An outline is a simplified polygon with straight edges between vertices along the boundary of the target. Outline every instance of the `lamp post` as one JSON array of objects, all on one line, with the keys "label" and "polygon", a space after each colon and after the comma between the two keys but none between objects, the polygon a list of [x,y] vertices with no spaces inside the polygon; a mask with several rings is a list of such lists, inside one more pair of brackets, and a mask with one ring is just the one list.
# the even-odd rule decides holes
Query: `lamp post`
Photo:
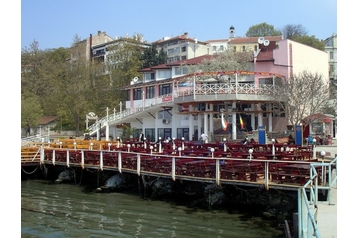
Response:
[{"label": "lamp post", "polygon": [[173,146],[173,150],[177,149],[176,148],[175,141],[175,137],[173,137],[172,140]]},{"label": "lamp post", "polygon": [[108,151],[110,151],[111,143],[108,143]]},{"label": "lamp post", "polygon": [[147,146],[146,137],[143,138],[143,143],[144,149],[147,149]]},{"label": "lamp post", "polygon": [[127,144],[128,152],[130,152],[130,149],[131,145],[129,144]]},{"label": "lamp post", "polygon": [[[322,185],[326,185],[323,183],[326,181],[325,174],[326,176],[325,170],[325,166],[322,165],[322,175],[321,179]],[[321,151],[320,154],[321,154],[322,164],[324,164],[324,157],[326,154],[326,152],[325,151]]]},{"label": "lamp post", "polygon": [[60,149],[62,149],[62,141],[59,142],[60,146]]},{"label": "lamp post", "polygon": [[275,140],[273,137],[272,142],[272,152],[273,158],[274,160],[275,153],[275,149],[274,142],[275,144]]},{"label": "lamp post", "polygon": [[312,154],[313,159],[316,159],[316,140],[314,137],[312,141],[313,143],[313,156]]},{"label": "lamp post", "polygon": [[184,150],[184,142],[185,138],[183,136],[182,138],[182,150]]},{"label": "lamp post", "polygon": [[120,144],[119,146],[120,141],[120,137],[117,137],[117,148],[119,148]]},{"label": "lamp post", "polygon": [[213,148],[210,149],[210,150],[212,157],[213,159],[214,157],[214,153],[215,149]]},{"label": "lamp post", "polygon": [[162,151],[162,140],[161,142],[162,138],[160,137],[158,138],[159,144],[159,153],[163,152]]},{"label": "lamp post", "polygon": [[93,142],[90,142],[90,150],[93,150]]},{"label": "lamp post", "polygon": [[150,146],[151,156],[153,151],[153,146]]},{"label": "lamp post", "polygon": [[249,162],[251,162],[252,158],[252,156],[253,150],[251,149],[248,150],[249,154]]},{"label": "lamp post", "polygon": [[179,155],[181,158],[181,154],[182,148],[181,147],[178,148]]}]

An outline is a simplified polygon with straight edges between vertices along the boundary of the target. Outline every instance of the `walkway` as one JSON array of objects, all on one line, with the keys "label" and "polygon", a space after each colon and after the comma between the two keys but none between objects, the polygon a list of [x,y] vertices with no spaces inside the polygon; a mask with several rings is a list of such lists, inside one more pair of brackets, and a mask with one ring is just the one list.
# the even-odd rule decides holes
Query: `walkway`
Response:
[{"label": "walkway", "polygon": [[318,203],[318,209],[317,224],[320,234],[322,238],[334,238],[338,237],[337,234],[337,183],[331,190],[331,200],[330,205],[328,202],[324,201]]},{"label": "walkway", "polygon": [[[334,238],[338,237],[337,234],[337,183],[331,188],[331,199],[330,203],[326,201],[322,201],[318,203],[318,209],[317,224],[320,234],[322,238]],[[332,156],[327,156],[327,158],[333,158],[337,153],[337,141],[338,140],[334,139],[332,145],[322,146],[317,146],[317,151],[321,151],[330,152]]]}]

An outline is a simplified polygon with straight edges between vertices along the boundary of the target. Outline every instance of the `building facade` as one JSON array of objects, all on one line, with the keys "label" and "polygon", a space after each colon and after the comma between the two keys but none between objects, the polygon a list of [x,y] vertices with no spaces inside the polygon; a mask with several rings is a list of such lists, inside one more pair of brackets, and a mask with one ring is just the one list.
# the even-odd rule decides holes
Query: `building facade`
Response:
[{"label": "building facade", "polygon": [[[135,129],[134,137],[138,136],[141,131],[149,141],[155,141],[159,138],[183,138],[187,140],[198,140],[202,133],[209,135],[209,141],[215,141],[220,140],[224,137],[230,140],[237,140],[249,132],[257,132],[259,127],[265,127],[268,132],[282,132],[286,130],[288,125],[287,118],[275,112],[275,105],[271,103],[274,90],[275,77],[286,78],[305,70],[321,74],[328,79],[328,72],[327,53],[287,39],[273,40],[257,37],[257,51],[253,51],[254,57],[250,71],[214,72],[188,75],[186,70],[182,67],[182,63],[195,64],[214,56],[208,54],[193,58],[142,69],[143,79],[124,88],[129,94],[124,108],[119,112],[108,116],[107,120],[100,122],[108,134],[114,137],[121,136],[118,127],[121,123],[130,123],[131,127]],[[217,81],[212,80],[218,73],[223,74],[223,80]],[[98,123],[89,128],[92,133],[99,130]],[[230,44],[235,40],[231,39]],[[256,43],[252,43],[253,48]]]}]

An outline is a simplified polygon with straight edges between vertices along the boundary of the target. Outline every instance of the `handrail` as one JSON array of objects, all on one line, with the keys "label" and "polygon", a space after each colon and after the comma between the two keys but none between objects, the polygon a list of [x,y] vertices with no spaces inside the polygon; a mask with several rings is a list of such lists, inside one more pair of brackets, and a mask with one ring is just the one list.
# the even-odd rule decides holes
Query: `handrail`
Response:
[{"label": "handrail", "polygon": [[[172,94],[165,94],[167,95],[162,95],[153,99],[152,99],[145,103],[139,106],[123,110],[123,111],[108,115],[108,117],[106,116],[95,122],[95,123],[88,127],[89,132],[90,136],[97,132],[104,127],[107,123],[116,122],[123,119],[143,112],[147,109],[149,108],[158,107],[161,105],[165,105],[173,102],[173,99]],[[162,99],[165,98],[165,100]]]},{"label": "handrail", "polygon": [[[321,236],[317,225],[318,205],[318,189],[323,189],[328,190],[327,198],[330,205],[331,202],[331,187],[335,184],[337,180],[337,176],[334,178],[332,178],[332,166],[337,164],[337,157],[329,163],[314,163],[310,164],[310,179],[303,187],[299,189],[298,194],[298,229],[299,233],[298,236],[299,238],[308,237],[313,237],[320,238]],[[321,186],[319,186],[318,175],[316,167],[321,167],[321,171],[323,180],[321,180]],[[328,167],[328,185],[326,185],[325,175],[326,167]],[[308,189],[310,192],[310,197],[308,200],[307,191]]]},{"label": "handrail", "polygon": [[[105,116],[87,128],[89,130],[89,134],[92,135],[97,132],[108,123],[121,120],[128,117],[142,112],[155,106],[159,106],[165,104],[173,102],[175,98],[186,96],[199,95],[205,95],[230,94],[257,94],[266,95],[273,94],[275,90],[276,86],[274,85],[258,85],[247,83],[223,83],[209,84],[201,82],[195,85],[195,90],[193,86],[183,89],[179,87],[174,87],[173,93],[159,96],[151,99],[145,99],[141,105],[121,111],[111,115]],[[165,98],[165,101],[162,99]]]}]

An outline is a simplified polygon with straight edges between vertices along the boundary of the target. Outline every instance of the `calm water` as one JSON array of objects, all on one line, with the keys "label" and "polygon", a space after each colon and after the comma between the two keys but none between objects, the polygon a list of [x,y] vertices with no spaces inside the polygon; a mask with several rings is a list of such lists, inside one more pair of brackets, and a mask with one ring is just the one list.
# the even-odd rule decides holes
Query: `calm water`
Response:
[{"label": "calm water", "polygon": [[117,193],[98,193],[85,191],[84,187],[77,186],[73,184],[51,184],[47,181],[34,180],[21,181],[21,237],[129,237],[207,237],[236,237],[285,238],[283,229],[275,227],[268,221],[257,218],[249,218],[236,214],[230,214],[220,211],[205,211],[172,205],[166,202],[143,199],[133,194]]}]

